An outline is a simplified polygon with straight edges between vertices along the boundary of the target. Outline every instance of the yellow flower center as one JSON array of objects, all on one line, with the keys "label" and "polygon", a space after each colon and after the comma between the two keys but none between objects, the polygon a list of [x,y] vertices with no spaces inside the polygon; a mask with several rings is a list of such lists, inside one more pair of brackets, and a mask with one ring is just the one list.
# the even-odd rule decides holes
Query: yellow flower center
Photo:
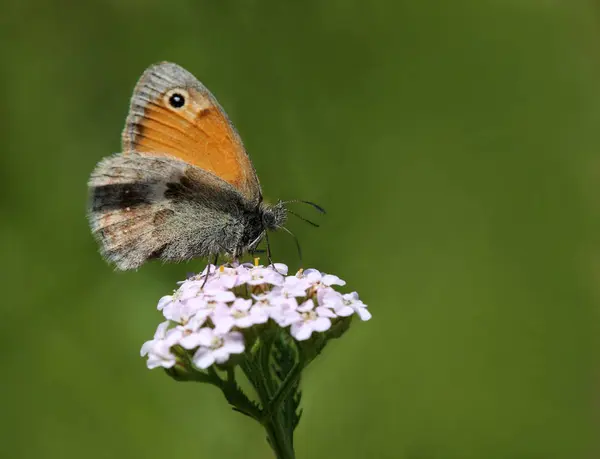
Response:
[{"label": "yellow flower center", "polygon": [[240,318],[245,317],[248,315],[246,311],[241,311],[237,310],[239,311],[234,311],[232,315],[235,318]]},{"label": "yellow flower center", "polygon": [[301,315],[304,321],[311,321],[316,319],[317,317],[317,315],[315,311],[312,310],[307,312],[301,313]]},{"label": "yellow flower center", "polygon": [[214,349],[221,347],[222,347],[223,343],[223,339],[215,336],[215,338],[214,336],[211,343],[211,347]]}]

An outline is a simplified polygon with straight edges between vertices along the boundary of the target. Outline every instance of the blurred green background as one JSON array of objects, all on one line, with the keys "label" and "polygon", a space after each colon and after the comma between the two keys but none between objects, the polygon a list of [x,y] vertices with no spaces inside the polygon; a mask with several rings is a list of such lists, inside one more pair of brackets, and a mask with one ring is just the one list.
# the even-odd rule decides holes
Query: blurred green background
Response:
[{"label": "blurred green background", "polygon": [[[598,354],[600,142],[600,6],[594,1],[524,0],[323,1],[255,0],[183,1],[129,0],[74,2],[9,0],[0,6],[1,67],[0,246],[3,292],[1,329],[0,454],[2,458],[158,458],[173,457],[268,458],[272,455],[257,424],[230,410],[214,388],[174,383],[159,370],[147,371],[138,350],[161,319],[154,305],[189,271],[203,269],[204,261],[163,267],[157,262],[134,272],[116,273],[101,260],[85,219],[87,178],[97,161],[117,150],[132,87],[145,67],[159,60],[172,60],[191,70],[214,92],[238,128],[257,169],[267,198],[315,200],[329,211],[318,231],[294,219],[289,226],[300,237],[305,255],[304,265],[335,273],[361,294],[375,316],[370,323],[358,323],[309,368],[304,381],[304,416],[296,435],[298,458],[506,459],[599,458],[600,375]],[[273,237],[276,258],[298,268],[293,240],[281,233]]]}]

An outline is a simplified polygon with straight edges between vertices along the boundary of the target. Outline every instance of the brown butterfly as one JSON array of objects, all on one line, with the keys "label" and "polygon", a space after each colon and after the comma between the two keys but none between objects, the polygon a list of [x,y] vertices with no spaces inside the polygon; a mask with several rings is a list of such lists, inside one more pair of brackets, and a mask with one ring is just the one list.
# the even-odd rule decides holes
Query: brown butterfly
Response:
[{"label": "brown butterfly", "polygon": [[[92,232],[100,244],[102,256],[121,270],[135,269],[148,260],[181,261],[193,258],[227,254],[236,259],[246,252],[254,250],[268,231],[283,228],[287,215],[286,202],[280,201],[273,205],[264,204],[258,177],[236,130],[212,94],[190,73],[176,64],[165,62],[148,67],[135,87],[122,137],[122,152],[102,160],[92,173],[89,181],[90,199],[88,216]],[[305,201],[298,201],[308,203],[323,212],[319,206]]]}]

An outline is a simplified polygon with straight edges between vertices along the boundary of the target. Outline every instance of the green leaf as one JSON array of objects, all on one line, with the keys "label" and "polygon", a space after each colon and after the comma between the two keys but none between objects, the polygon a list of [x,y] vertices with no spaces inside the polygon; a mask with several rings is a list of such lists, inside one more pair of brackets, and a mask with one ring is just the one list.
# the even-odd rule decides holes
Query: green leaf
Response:
[{"label": "green leaf", "polygon": [[225,397],[234,410],[246,415],[260,422],[262,415],[262,411],[259,405],[248,397],[237,383],[235,380],[229,380],[223,385],[222,390]]}]

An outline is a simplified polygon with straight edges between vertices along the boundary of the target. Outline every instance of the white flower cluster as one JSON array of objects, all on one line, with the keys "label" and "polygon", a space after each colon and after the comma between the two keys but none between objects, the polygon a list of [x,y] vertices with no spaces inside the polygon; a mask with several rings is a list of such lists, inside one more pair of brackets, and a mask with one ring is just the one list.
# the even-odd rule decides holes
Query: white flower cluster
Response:
[{"label": "white flower cluster", "polygon": [[[196,367],[204,369],[216,363],[225,363],[231,354],[243,354],[245,347],[242,330],[271,321],[281,327],[288,328],[290,333],[298,342],[309,339],[314,332],[328,331],[336,317],[347,317],[356,313],[364,322],[372,317],[356,292],[344,294],[334,290],[333,286],[342,286],[346,283],[336,276],[322,273],[314,269],[308,269],[287,277],[288,267],[283,264],[276,264],[272,267],[254,266],[248,263],[232,267],[210,265],[204,272],[181,283],[180,287],[171,295],[161,298],[158,305],[166,320],[159,325],[153,339],[143,344],[140,355],[147,356],[147,368],[165,367],[169,368],[176,364],[176,358],[170,349],[176,344],[194,353],[192,359]],[[210,276],[205,280],[207,269]]]}]

